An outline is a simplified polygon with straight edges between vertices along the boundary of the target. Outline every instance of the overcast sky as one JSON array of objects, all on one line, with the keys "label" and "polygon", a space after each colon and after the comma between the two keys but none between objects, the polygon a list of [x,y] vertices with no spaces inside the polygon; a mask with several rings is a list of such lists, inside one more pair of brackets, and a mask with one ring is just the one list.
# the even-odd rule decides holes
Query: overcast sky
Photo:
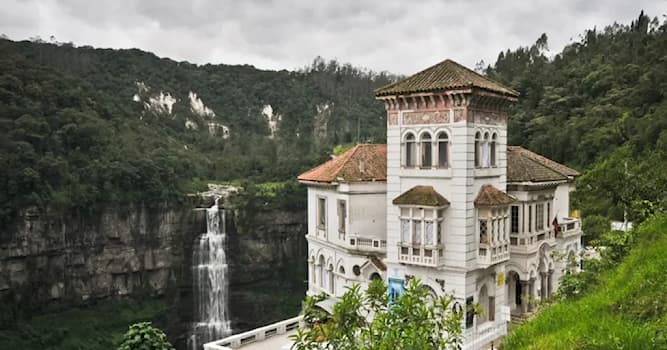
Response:
[{"label": "overcast sky", "polygon": [[263,69],[294,69],[307,65],[318,55],[379,71],[383,70],[403,74],[413,73],[448,57],[472,68],[481,59],[491,64],[502,49],[531,45],[543,31],[548,35],[551,52],[556,52],[586,29],[596,26],[600,28],[615,21],[627,24],[643,9],[652,17],[658,16],[662,21],[667,10],[667,0],[551,0],[547,1],[509,0],[486,1],[478,0],[435,0],[413,1],[381,0],[313,0],[291,1],[251,0],[224,1],[212,0],[59,0],[2,0],[0,7],[0,31],[15,41],[39,35],[46,40],[53,35],[58,41],[98,47],[137,48],[153,52],[159,56],[199,63],[251,64]]}]

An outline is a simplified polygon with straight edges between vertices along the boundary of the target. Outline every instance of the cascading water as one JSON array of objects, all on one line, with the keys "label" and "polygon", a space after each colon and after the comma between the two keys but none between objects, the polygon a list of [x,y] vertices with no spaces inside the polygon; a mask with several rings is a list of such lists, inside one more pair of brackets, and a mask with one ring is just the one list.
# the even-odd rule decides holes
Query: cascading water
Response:
[{"label": "cascading water", "polygon": [[231,333],[230,322],[228,318],[227,300],[228,288],[226,255],[224,250],[225,238],[225,209],[218,209],[218,199],[216,198],[214,205],[207,209],[207,232],[199,236],[195,244],[193,258],[193,271],[196,313],[196,320],[193,326],[193,332],[190,338],[190,349],[200,350],[204,343],[223,338]]}]

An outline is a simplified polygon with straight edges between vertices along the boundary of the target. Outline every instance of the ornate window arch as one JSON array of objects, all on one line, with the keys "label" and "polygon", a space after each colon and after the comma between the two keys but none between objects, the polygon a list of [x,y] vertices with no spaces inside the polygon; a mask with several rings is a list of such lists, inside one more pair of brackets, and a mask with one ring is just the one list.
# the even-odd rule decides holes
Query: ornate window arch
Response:
[{"label": "ornate window arch", "polygon": [[432,158],[432,137],[430,132],[423,132],[420,136],[420,166],[423,168],[431,168],[433,164]]},{"label": "ornate window arch", "polygon": [[411,168],[416,166],[416,140],[415,136],[413,132],[407,132],[404,137],[404,145],[403,149],[404,165],[407,168]]},{"label": "ornate window arch", "polygon": [[484,136],[482,146],[482,167],[487,168],[490,166],[490,152],[489,148],[490,140],[490,135],[488,131],[483,134],[485,135]]},{"label": "ornate window arch", "polygon": [[497,155],[496,151],[497,147],[497,133],[493,132],[491,139],[490,148],[490,165],[494,167],[497,166]]},{"label": "ornate window arch", "polygon": [[437,135],[437,155],[438,159],[437,166],[440,168],[449,168],[449,135],[444,131],[440,131]]},{"label": "ornate window arch", "polygon": [[481,167],[481,134],[478,130],[475,135],[474,148],[474,159],[475,167]]}]

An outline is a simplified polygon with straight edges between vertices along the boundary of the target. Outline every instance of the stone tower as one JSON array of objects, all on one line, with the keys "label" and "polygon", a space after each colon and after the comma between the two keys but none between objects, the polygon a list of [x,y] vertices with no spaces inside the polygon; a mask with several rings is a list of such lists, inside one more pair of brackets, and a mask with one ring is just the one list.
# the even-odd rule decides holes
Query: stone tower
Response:
[{"label": "stone tower", "polygon": [[474,72],[450,60],[445,60],[402,81],[376,90],[376,97],[385,103],[387,115],[387,273],[390,284],[417,277],[436,294],[453,291],[458,300],[478,300],[480,284],[485,285],[487,295],[493,295],[499,306],[503,303],[503,288],[497,278],[504,274],[505,262],[509,259],[508,204],[513,200],[506,193],[507,108],[519,97],[517,92]]}]

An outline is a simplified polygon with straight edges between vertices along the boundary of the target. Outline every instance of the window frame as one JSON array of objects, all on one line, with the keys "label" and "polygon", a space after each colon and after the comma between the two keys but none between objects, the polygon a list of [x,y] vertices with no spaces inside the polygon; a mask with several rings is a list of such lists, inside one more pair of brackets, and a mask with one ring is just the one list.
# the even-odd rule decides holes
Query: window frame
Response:
[{"label": "window frame", "polygon": [[420,168],[429,169],[433,167],[433,138],[430,132],[426,131],[420,134],[419,139],[419,164]]},{"label": "window frame", "polygon": [[316,211],[317,219],[317,229],[320,230],[326,231],[327,225],[327,198],[323,196],[317,196],[317,213]]},{"label": "window frame", "polygon": [[481,168],[481,134],[478,130],[475,135],[474,144],[474,164],[475,168]]},{"label": "window frame", "polygon": [[494,132],[491,137],[490,151],[490,166],[493,167],[497,167],[497,133]]},{"label": "window frame", "polygon": [[[447,132],[443,131],[439,131],[436,136],[436,140],[437,158],[437,163],[436,167],[439,168],[446,169],[450,167],[449,152],[450,147],[449,136]],[[441,145],[444,145],[444,152],[442,152]],[[444,160],[443,162],[442,154],[444,154]]]},{"label": "window frame", "polygon": [[403,163],[403,167],[408,168],[413,168],[417,167],[417,154],[416,150],[417,146],[417,139],[415,135],[412,131],[408,131],[403,137],[403,147],[402,151],[404,159]]}]

